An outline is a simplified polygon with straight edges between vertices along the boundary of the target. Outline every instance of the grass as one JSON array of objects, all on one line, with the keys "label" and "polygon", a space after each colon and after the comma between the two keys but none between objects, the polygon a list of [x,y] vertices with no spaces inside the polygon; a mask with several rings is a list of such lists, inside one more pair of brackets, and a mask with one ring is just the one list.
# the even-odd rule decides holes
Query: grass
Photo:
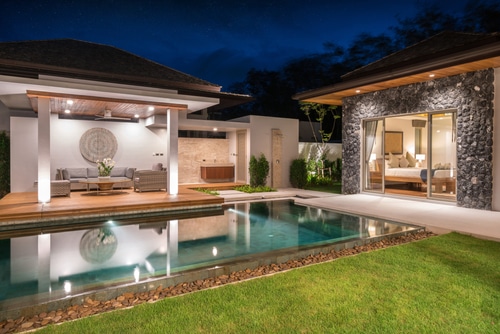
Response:
[{"label": "grass", "polygon": [[340,259],[275,275],[168,299],[152,304],[142,304],[132,309],[122,310],[42,329],[41,333],[296,333],[500,333],[500,243],[478,239],[453,233],[408,244]]},{"label": "grass", "polygon": [[205,193],[206,194],[218,196],[219,194],[220,193],[216,190],[204,188],[197,188],[194,190]]},{"label": "grass", "polygon": [[267,186],[257,186],[253,187],[249,185],[244,185],[240,186],[234,187],[234,191],[235,190],[247,193],[267,192],[274,192],[277,190]]},{"label": "grass", "polygon": [[341,194],[341,182],[336,182],[332,185],[307,185],[305,188],[306,190],[310,190],[324,192],[337,194]]}]

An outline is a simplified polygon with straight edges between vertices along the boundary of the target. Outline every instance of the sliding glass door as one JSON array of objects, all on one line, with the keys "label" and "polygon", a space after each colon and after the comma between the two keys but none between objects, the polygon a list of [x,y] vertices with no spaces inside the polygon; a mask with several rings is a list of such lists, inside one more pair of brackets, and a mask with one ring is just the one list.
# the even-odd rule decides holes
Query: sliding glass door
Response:
[{"label": "sliding glass door", "polygon": [[363,124],[363,190],[365,191],[407,196],[430,197],[454,201],[456,197],[456,112],[453,110],[433,113],[424,113],[389,117],[382,119],[366,120]]},{"label": "sliding glass door", "polygon": [[430,158],[427,165],[428,176],[431,181],[427,183],[433,186],[429,187],[431,197],[456,200],[456,117],[456,112],[443,113],[431,114],[430,119],[431,128],[429,141],[431,144],[428,151]]},{"label": "sliding glass door", "polygon": [[364,181],[365,179],[364,189],[366,190],[378,192],[383,192],[383,165],[382,167],[383,159],[383,130],[384,124],[383,120],[373,120],[364,122],[364,150],[363,154],[364,168]]}]

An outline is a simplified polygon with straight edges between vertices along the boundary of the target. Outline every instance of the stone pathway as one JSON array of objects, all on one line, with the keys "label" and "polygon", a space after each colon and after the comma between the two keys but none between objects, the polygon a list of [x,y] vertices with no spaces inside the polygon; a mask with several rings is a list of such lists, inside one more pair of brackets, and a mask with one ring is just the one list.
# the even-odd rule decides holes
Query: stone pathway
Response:
[{"label": "stone pathway", "polygon": [[237,282],[273,274],[305,266],[328,261],[343,257],[402,244],[426,238],[435,235],[430,232],[419,232],[419,233],[388,239],[358,247],[322,254],[312,255],[299,260],[292,260],[284,263],[261,266],[253,270],[248,269],[212,278],[190,282],[181,283],[177,285],[164,288],[160,286],[156,290],[140,293],[126,293],[116,298],[105,301],[94,300],[87,298],[83,304],[72,306],[66,309],[42,313],[28,318],[10,319],[0,322],[0,334],[9,333],[15,333],[34,330],[52,324],[56,324],[110,311],[131,307],[144,303],[152,303],[162,299]]}]

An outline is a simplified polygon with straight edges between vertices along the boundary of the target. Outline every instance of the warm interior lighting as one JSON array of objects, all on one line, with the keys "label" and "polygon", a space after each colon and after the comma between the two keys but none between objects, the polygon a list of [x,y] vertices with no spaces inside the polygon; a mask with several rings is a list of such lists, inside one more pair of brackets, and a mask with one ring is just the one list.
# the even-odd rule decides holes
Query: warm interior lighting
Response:
[{"label": "warm interior lighting", "polygon": [[149,106],[148,109],[148,111],[153,111],[156,109],[152,106]]},{"label": "warm interior lighting", "polygon": [[433,78],[434,76],[435,78],[435,74],[430,74],[429,77]]},{"label": "warm interior lighting", "polygon": [[422,161],[425,160],[425,154],[416,154],[415,157],[417,159],[418,163],[417,162],[417,167],[422,167]]},{"label": "warm interior lighting", "polygon": [[134,117],[135,118],[139,118],[139,114],[135,114]]},{"label": "warm interior lighting", "polygon": [[361,91],[359,89],[354,92],[359,93],[361,92]]},{"label": "warm interior lighting", "polygon": [[213,130],[214,131],[218,131],[218,128],[214,127]]},{"label": "warm interior lighting", "polygon": [[69,114],[71,111],[69,109],[65,109],[64,112],[64,113]]},{"label": "warm interior lighting", "polygon": [[376,159],[376,153],[372,153],[370,156],[370,161],[375,161]]},{"label": "warm interior lighting", "polygon": [[67,104],[71,106],[72,104],[73,106],[74,101],[72,100],[67,100]]}]

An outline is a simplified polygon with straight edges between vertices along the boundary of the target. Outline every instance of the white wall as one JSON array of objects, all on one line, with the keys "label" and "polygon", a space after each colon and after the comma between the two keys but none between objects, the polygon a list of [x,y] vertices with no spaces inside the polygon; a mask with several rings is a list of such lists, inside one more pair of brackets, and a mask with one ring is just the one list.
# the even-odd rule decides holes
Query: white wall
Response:
[{"label": "white wall", "polygon": [[[55,115],[51,115],[51,178],[55,180],[58,168],[71,167],[92,167],[96,165],[84,159],[80,152],[79,141],[84,132],[89,129],[98,127],[110,130],[117,139],[118,149],[113,159],[118,167],[134,167],[138,169],[150,169],[154,163],[161,162],[165,165],[167,148],[166,129],[147,129],[142,122],[136,123],[113,122],[79,121],[60,119]],[[11,117],[11,192],[18,192],[35,191],[34,182],[37,178],[37,118],[30,118]],[[163,156],[153,156],[153,153],[163,153]]]},{"label": "white wall", "polygon": [[37,155],[38,151],[37,142],[37,135],[38,131],[36,118],[11,117],[10,122],[10,129],[11,133],[10,138],[11,164],[11,192],[18,192],[35,191],[34,183],[37,179],[38,163]]},{"label": "white wall", "polygon": [[[283,135],[282,142],[283,148],[281,165],[282,163],[282,178],[281,183],[283,187],[290,187],[289,174],[289,169],[291,164],[294,159],[298,158],[298,132],[299,128],[297,119],[277,118],[251,115],[250,118],[250,145],[249,154],[258,157],[263,152],[271,166],[272,148],[272,129],[280,129]],[[268,183],[270,186],[270,178],[268,178]]]},{"label": "white wall", "polygon": [[[150,129],[144,126],[143,122],[136,123],[96,121],[88,121],[61,119],[56,115],[51,115],[51,178],[55,180],[58,168],[73,167],[92,167],[96,164],[84,159],[80,152],[79,143],[81,136],[89,129],[99,127],[110,130],[116,138],[118,145],[117,151],[113,159],[118,167],[134,167],[138,169],[150,169],[154,163],[160,162],[166,165],[167,142],[166,129]],[[38,153],[37,144],[37,118],[11,117],[11,192],[23,192],[36,191],[34,184],[37,178]],[[282,186],[289,187],[289,167],[292,161],[298,157],[298,121],[294,119],[288,119],[258,116],[250,116],[244,118],[250,121],[250,129],[247,133],[247,164],[251,155],[259,156],[263,152],[271,165],[272,129],[280,129],[283,134],[282,171]],[[229,162],[237,162],[231,154],[236,152],[235,142],[236,135],[230,135]],[[163,156],[153,156],[153,153],[163,153]]]}]

